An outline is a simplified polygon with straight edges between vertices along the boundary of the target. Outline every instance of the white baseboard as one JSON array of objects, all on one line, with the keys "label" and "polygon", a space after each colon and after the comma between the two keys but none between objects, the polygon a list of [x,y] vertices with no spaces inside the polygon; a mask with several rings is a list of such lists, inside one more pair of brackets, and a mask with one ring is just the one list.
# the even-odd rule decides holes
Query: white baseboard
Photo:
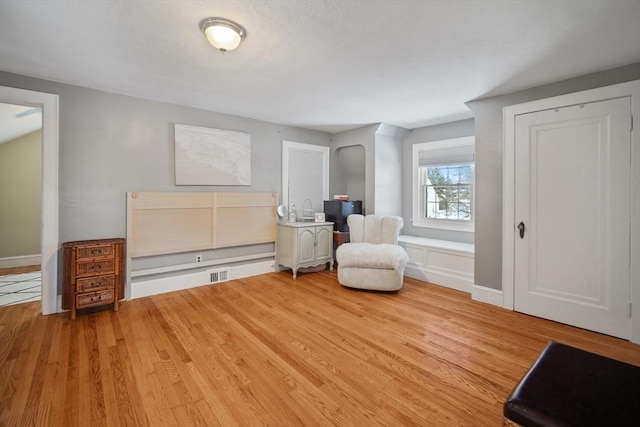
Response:
[{"label": "white baseboard", "polygon": [[[138,280],[131,283],[131,299],[133,299],[201,286],[212,284],[213,281],[217,283],[247,277],[263,274],[275,271],[275,262],[271,260],[266,261],[229,266],[218,266],[214,269],[204,270],[199,272],[178,274],[174,276],[153,279]],[[213,279],[212,274],[216,274],[216,280]]]},{"label": "white baseboard", "polygon": [[31,255],[10,257],[0,258],[0,268],[6,268],[21,267],[41,264],[41,254],[34,254],[36,255]]},{"label": "white baseboard", "polygon": [[501,290],[489,288],[483,286],[473,285],[471,294],[474,301],[477,301],[490,304],[495,306],[502,307],[503,305],[503,294]]}]

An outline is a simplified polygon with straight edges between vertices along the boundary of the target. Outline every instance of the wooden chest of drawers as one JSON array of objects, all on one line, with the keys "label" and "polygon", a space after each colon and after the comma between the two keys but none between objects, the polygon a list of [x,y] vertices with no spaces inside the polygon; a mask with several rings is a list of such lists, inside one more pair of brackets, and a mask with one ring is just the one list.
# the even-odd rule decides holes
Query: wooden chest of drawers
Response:
[{"label": "wooden chest of drawers", "polygon": [[75,319],[77,309],[97,306],[107,304],[114,304],[114,311],[118,311],[118,301],[124,297],[124,266],[125,240],[120,238],[98,240],[67,242],[62,245],[64,264],[62,309],[71,309],[71,319]]}]

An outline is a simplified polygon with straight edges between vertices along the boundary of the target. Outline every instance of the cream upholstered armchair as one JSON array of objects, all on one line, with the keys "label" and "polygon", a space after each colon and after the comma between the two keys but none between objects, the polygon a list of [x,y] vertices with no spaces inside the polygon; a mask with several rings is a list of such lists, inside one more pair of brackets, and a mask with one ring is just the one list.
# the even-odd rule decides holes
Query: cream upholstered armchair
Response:
[{"label": "cream upholstered armchair", "polygon": [[394,291],[400,289],[403,284],[404,269],[409,259],[403,248],[397,244],[398,235],[403,226],[402,218],[395,216],[360,215],[355,213],[347,218],[350,234],[350,243],[346,243],[338,247],[336,254],[338,265],[338,280],[341,285],[354,288],[385,291]]}]

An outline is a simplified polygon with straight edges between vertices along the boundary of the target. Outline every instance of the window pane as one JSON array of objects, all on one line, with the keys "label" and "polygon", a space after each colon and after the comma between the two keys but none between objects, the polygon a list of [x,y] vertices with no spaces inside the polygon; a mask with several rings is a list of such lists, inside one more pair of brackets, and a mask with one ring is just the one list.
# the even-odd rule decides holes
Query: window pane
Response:
[{"label": "window pane", "polygon": [[426,218],[445,219],[463,221],[471,221],[471,165],[440,165],[425,167],[423,172],[424,216]]}]

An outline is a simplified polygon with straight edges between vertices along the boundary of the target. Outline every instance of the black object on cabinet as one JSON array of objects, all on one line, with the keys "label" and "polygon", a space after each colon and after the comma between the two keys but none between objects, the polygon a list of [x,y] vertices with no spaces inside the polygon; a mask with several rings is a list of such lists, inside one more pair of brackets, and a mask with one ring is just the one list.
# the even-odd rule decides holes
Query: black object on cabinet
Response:
[{"label": "black object on cabinet", "polygon": [[325,220],[334,223],[334,231],[347,232],[349,231],[347,221],[347,217],[352,214],[362,214],[362,200],[354,201],[333,200],[329,201],[324,201],[324,206]]}]

